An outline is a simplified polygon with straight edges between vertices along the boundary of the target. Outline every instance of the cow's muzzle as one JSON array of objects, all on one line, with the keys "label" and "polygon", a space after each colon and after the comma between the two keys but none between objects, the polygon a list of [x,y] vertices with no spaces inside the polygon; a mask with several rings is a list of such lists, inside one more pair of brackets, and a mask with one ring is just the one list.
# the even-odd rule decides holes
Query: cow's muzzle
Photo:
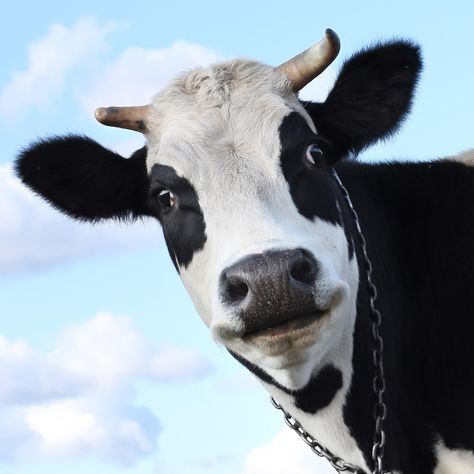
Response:
[{"label": "cow's muzzle", "polygon": [[250,337],[254,335],[270,333],[278,328],[285,328],[294,329],[309,324],[322,315],[327,308],[320,307],[317,303],[316,286],[320,266],[310,251],[300,248],[283,250],[273,250],[258,254],[246,256],[222,271],[219,287],[220,301],[233,316],[239,318],[242,322],[244,328],[239,337]]}]

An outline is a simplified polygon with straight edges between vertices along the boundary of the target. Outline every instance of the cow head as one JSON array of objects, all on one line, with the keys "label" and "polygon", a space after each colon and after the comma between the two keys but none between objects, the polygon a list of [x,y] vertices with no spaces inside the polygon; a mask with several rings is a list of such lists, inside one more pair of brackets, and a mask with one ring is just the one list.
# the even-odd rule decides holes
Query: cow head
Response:
[{"label": "cow head", "polygon": [[200,315],[214,337],[244,364],[288,391],[299,389],[327,365],[337,368],[345,381],[351,356],[359,273],[345,204],[332,174],[333,166],[343,158],[394,132],[408,111],[420,68],[419,48],[405,41],[387,43],[358,53],[345,63],[325,103],[302,103],[296,91],[318,73],[338,54],[337,38],[331,31],[308,55],[275,68],[251,61],[234,60],[187,72],[170,83],[148,106],[123,109],[99,109],[97,116],[104,123],[139,130],[145,134],[146,146],[126,159],[85,137],[69,136],[41,141],[22,152],[17,162],[17,172],[24,182],[58,209],[77,219],[91,221],[109,218],[127,219],[151,215],[160,221],[170,256]]}]

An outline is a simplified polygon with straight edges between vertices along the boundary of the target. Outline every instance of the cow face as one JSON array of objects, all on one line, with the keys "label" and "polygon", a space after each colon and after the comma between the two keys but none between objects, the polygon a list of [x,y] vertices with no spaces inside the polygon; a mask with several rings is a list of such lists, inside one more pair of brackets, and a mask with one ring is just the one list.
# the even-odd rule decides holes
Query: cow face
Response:
[{"label": "cow face", "polygon": [[150,202],[162,225],[170,254],[199,313],[215,338],[238,356],[263,369],[280,383],[292,388],[306,383],[317,361],[321,361],[328,351],[338,351],[344,337],[350,339],[357,289],[357,264],[350,255],[330,166],[337,158],[329,141],[318,134],[313,121],[293,92],[285,76],[273,68],[252,62],[234,61],[194,72],[179,79],[155,97],[148,122],[147,141],[147,168],[150,178]]},{"label": "cow face", "polygon": [[417,47],[400,41],[359,53],[345,64],[329,97],[323,104],[301,103],[283,71],[251,61],[232,61],[193,71],[177,79],[155,97],[148,109],[145,127],[146,147],[126,160],[86,138],[69,137],[40,142],[21,154],[16,168],[23,181],[64,212],[76,218],[92,220],[111,217],[153,216],[159,219],[172,260],[199,313],[215,339],[243,363],[286,390],[300,389],[327,365],[337,368],[348,382],[359,275],[347,210],[332,174],[335,162],[394,131],[408,110],[420,66]]}]

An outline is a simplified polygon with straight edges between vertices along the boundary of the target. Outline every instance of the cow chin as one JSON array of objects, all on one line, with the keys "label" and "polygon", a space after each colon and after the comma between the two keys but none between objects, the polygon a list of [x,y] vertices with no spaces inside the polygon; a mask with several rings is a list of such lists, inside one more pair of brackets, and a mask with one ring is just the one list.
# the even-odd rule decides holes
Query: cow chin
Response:
[{"label": "cow chin", "polygon": [[343,334],[351,331],[352,322],[347,317],[351,303],[350,291],[348,285],[342,284],[336,288],[332,306],[324,311],[295,318],[288,322],[274,327],[247,334],[237,320],[227,320],[211,327],[212,332],[215,338],[240,359],[265,372],[281,384],[290,389],[297,389],[307,383],[312,374],[316,372],[323,362],[332,358],[329,352],[339,346]]}]

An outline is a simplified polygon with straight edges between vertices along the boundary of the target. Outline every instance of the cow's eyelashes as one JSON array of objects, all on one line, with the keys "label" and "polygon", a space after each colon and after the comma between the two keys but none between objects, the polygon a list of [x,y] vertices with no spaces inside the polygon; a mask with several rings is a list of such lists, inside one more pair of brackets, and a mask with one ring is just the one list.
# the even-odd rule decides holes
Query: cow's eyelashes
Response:
[{"label": "cow's eyelashes", "polygon": [[320,146],[318,144],[312,143],[307,146],[305,153],[304,159],[307,164],[311,166],[318,165],[322,163],[324,155],[324,153]]},{"label": "cow's eyelashes", "polygon": [[177,199],[175,195],[169,190],[165,188],[160,189],[155,195],[155,199],[156,199],[163,212],[168,212],[177,203]]}]

